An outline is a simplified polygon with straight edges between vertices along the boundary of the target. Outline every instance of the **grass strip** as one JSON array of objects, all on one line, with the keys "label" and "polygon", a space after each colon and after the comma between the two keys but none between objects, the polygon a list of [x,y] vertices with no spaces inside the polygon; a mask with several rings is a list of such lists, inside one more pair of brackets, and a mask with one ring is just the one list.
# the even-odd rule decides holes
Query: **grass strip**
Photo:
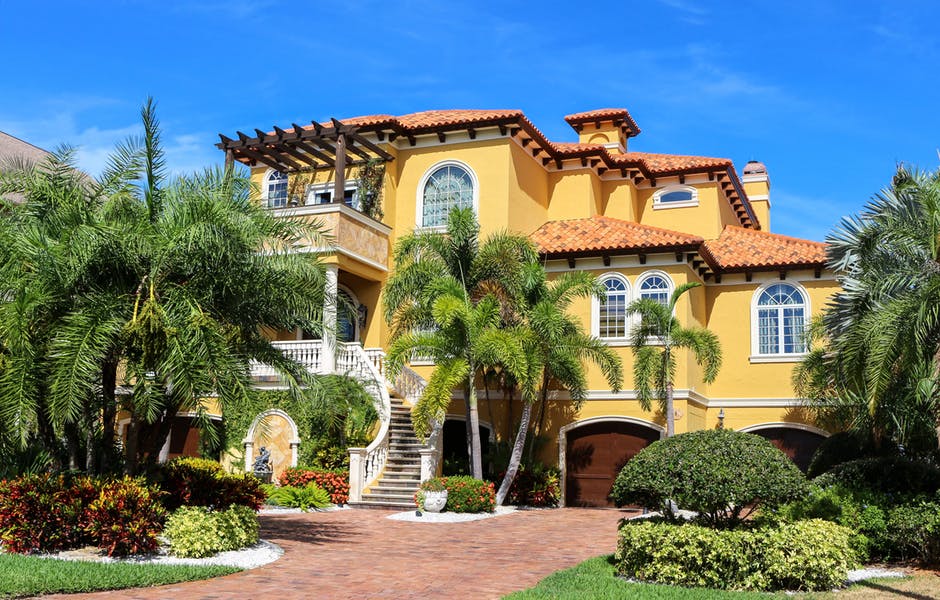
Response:
[{"label": "grass strip", "polygon": [[0,598],[11,598],[56,593],[71,593],[155,586],[209,578],[233,573],[240,570],[232,567],[121,563],[102,563],[86,561],[71,561],[0,553]]}]

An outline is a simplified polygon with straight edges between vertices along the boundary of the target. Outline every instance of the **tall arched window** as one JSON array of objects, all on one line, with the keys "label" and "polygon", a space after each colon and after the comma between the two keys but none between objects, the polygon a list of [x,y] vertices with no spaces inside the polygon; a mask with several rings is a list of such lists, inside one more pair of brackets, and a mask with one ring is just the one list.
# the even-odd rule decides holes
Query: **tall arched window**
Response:
[{"label": "tall arched window", "polygon": [[424,227],[438,227],[446,225],[448,215],[452,208],[457,207],[465,208],[474,206],[474,179],[469,171],[461,165],[454,163],[448,163],[434,169],[426,176],[419,200],[419,226]]},{"label": "tall arched window", "polygon": [[757,322],[756,351],[759,355],[803,354],[806,350],[805,331],[808,313],[807,297],[797,286],[785,283],[775,283],[759,290],[755,309]]},{"label": "tall arched window", "polygon": [[669,303],[672,292],[672,286],[671,281],[668,276],[663,273],[654,273],[643,274],[638,285],[640,297],[651,299],[665,306]]},{"label": "tall arched window", "polygon": [[288,193],[288,176],[278,171],[273,170],[268,172],[265,184],[265,191],[268,208],[282,207],[286,206]]},{"label": "tall arched window", "polygon": [[627,338],[627,318],[626,309],[629,302],[629,291],[627,283],[621,276],[611,275],[602,278],[602,284],[606,290],[604,303],[598,303],[597,310],[597,334],[599,338],[618,339]]}]

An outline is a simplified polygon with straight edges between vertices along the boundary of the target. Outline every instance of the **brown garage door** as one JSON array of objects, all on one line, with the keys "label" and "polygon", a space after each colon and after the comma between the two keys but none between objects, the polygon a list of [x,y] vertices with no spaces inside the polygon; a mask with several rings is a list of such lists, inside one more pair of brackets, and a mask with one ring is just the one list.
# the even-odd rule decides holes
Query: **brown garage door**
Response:
[{"label": "brown garage door", "polygon": [[582,426],[569,431],[567,435],[566,460],[566,506],[606,507],[614,505],[608,498],[614,479],[626,462],[648,445],[661,437],[659,431],[639,424],[614,421],[606,421]]},{"label": "brown garage door", "polygon": [[817,433],[789,427],[774,427],[751,432],[770,441],[790,458],[802,471],[806,471],[815,452],[825,437]]}]

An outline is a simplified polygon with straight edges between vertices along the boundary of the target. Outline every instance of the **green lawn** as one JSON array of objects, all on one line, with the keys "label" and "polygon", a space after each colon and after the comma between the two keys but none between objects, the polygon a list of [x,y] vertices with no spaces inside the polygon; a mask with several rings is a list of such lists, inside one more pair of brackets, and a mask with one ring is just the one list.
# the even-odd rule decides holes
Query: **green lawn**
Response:
[{"label": "green lawn", "polygon": [[236,568],[216,566],[195,566],[117,563],[103,563],[70,561],[6,554],[0,554],[0,598],[19,597],[53,593],[69,593],[153,586],[207,578],[238,572]]},{"label": "green lawn", "polygon": [[539,582],[535,587],[508,595],[503,600],[580,600],[587,598],[594,600],[758,600],[796,598],[803,600],[822,600],[827,599],[850,600],[863,600],[911,598],[927,600],[940,597],[937,575],[929,574],[897,579],[886,579],[864,582],[834,593],[827,592],[792,595],[754,592],[732,592],[704,589],[691,589],[660,585],[629,583],[616,577],[611,554],[590,559],[572,568],[557,572]]}]

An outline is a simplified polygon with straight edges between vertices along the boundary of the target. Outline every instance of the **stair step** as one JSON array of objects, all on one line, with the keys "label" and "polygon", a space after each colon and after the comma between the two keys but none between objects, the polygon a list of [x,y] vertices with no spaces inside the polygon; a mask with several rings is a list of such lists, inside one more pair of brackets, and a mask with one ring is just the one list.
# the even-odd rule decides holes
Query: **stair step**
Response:
[{"label": "stair step", "polygon": [[398,494],[394,493],[374,493],[371,492],[363,494],[363,501],[395,502],[414,506],[413,493],[415,492],[409,493]]},{"label": "stair step", "polygon": [[371,501],[349,502],[350,507],[359,509],[388,510],[394,509],[399,511],[406,510],[416,510],[414,502],[390,502],[369,500]]},{"label": "stair step", "polygon": [[401,485],[386,485],[381,482],[377,485],[373,486],[370,490],[369,494],[380,495],[392,494],[397,495],[404,495],[413,494],[418,489],[418,485],[413,486]]},{"label": "stair step", "polygon": [[415,477],[403,478],[398,479],[385,477],[383,476],[376,485],[384,488],[388,486],[405,488],[409,488],[412,490],[417,490],[421,483],[419,479]]}]

